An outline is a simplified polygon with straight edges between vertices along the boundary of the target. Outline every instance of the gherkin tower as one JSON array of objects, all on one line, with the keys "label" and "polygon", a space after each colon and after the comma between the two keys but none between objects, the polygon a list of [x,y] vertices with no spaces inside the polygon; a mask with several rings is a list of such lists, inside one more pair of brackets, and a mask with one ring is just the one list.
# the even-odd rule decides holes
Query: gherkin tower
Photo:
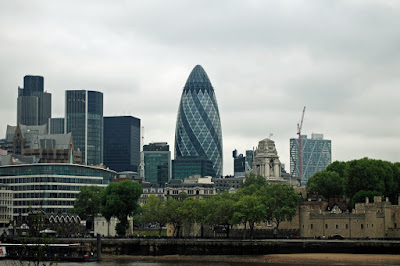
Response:
[{"label": "gherkin tower", "polygon": [[214,90],[208,77],[202,66],[196,65],[190,74],[187,80],[183,90],[179,107],[177,118],[175,137],[175,159],[187,156],[193,156],[206,158],[212,162],[216,177],[222,176],[223,163],[222,142],[222,136],[220,116]]}]

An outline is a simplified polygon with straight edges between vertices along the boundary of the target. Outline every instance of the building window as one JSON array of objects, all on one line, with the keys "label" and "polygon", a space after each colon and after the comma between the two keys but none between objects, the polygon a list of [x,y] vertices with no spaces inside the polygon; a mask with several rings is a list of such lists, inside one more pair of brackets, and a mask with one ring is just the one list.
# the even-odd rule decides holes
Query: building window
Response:
[{"label": "building window", "polygon": [[338,229],[338,225],[336,225],[336,229]]},{"label": "building window", "polygon": [[348,229],[348,224],[346,224],[346,229]]},{"label": "building window", "polygon": [[362,223],[361,225],[361,229],[364,229],[364,225]]},{"label": "building window", "polygon": [[267,226],[272,226],[272,221],[271,220],[267,220]]},{"label": "building window", "polygon": [[325,224],[325,229],[328,229],[328,224]]},{"label": "building window", "polygon": [[313,224],[309,225],[311,226],[311,229],[313,229]]}]

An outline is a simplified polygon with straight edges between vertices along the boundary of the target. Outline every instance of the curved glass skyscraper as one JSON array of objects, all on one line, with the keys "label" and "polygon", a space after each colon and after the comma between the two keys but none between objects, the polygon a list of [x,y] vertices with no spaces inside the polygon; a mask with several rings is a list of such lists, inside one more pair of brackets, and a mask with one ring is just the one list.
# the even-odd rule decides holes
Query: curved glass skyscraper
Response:
[{"label": "curved glass skyscraper", "polygon": [[182,94],[178,112],[175,136],[175,158],[178,159],[182,157],[191,156],[206,158],[212,162],[216,178],[222,175],[223,164],[222,141],[222,135],[220,117],[217,103],[213,87],[204,69],[199,64],[193,69],[186,82]]}]

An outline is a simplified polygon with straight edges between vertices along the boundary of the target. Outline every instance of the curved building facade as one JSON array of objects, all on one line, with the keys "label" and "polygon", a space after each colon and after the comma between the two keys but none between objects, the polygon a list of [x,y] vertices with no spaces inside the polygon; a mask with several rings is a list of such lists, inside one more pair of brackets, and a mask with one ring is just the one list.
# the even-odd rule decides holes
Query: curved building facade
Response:
[{"label": "curved building facade", "polygon": [[73,164],[47,163],[42,164],[16,165],[0,166],[0,184],[6,184],[9,189],[13,191],[13,212],[14,216],[23,215],[27,215],[30,210],[36,211],[42,210],[48,213],[65,213],[73,207],[77,195],[80,191],[80,188],[84,186],[94,186],[105,187],[116,178],[117,173],[114,171],[95,167]]},{"label": "curved building facade", "polygon": [[213,168],[215,172],[215,177],[222,176],[223,163],[222,136],[220,116],[214,90],[210,81],[204,69],[199,65],[194,67],[188,78],[183,90],[178,112],[175,136],[175,159],[187,156],[194,156],[205,157],[213,163]]}]

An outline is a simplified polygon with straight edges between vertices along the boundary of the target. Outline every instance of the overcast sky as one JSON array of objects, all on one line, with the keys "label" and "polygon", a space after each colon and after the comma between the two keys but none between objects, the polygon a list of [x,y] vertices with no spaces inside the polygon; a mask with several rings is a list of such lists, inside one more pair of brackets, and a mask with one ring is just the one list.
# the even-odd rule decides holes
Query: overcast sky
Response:
[{"label": "overcast sky", "polygon": [[325,138],[332,140],[332,160],[348,160],[366,157],[400,162],[400,1],[369,0],[351,1],[210,1],[203,0],[195,1],[14,1],[0,0],[0,135],[4,136],[7,124],[16,125],[17,86],[23,87],[23,75],[44,75],[45,89],[53,95],[52,117],[64,117],[65,90],[74,89],[97,90],[104,93],[104,116],[130,115],[140,118],[144,129],[144,143],[166,141],[173,152],[176,118],[181,92],[188,76],[195,65],[202,65],[213,84],[221,116],[224,154],[224,174],[233,174],[232,150],[236,149],[241,153],[256,146],[258,142],[272,134],[281,160],[289,171],[289,139],[296,137],[296,126],[300,119],[303,105],[306,109],[303,127],[303,134],[323,133]]}]

